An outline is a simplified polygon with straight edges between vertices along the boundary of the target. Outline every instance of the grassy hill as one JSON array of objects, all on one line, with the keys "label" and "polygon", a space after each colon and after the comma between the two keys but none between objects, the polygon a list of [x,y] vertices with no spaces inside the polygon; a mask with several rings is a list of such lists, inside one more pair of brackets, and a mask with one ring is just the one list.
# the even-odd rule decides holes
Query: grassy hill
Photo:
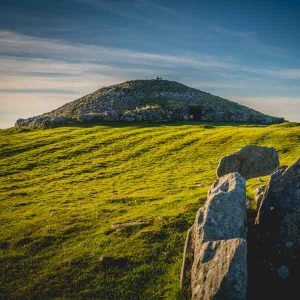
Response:
[{"label": "grassy hill", "polygon": [[[0,298],[18,299],[22,298],[33,299],[59,298],[84,299],[88,298],[109,299],[175,299],[178,295],[179,276],[183,246],[187,228],[192,224],[197,210],[205,202],[207,190],[215,179],[215,172],[219,159],[247,144],[273,146],[279,151],[281,164],[290,164],[300,156],[300,125],[290,123],[268,126],[190,123],[140,124],[129,125],[121,124],[87,125],[83,127],[66,127],[43,130],[19,130],[13,129],[0,131],[0,161],[1,165],[0,200],[0,253],[1,259]],[[267,177],[248,181],[248,196],[252,199],[254,187],[263,184]],[[138,224],[117,225],[134,221]]]}]

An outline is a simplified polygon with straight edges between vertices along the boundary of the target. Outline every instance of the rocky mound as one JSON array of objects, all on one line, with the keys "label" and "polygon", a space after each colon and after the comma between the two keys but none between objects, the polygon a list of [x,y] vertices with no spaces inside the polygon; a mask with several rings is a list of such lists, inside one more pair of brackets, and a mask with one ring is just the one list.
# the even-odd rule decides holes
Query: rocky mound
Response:
[{"label": "rocky mound", "polygon": [[68,103],[57,109],[41,115],[26,119],[18,119],[15,126],[38,127],[42,128],[95,121],[124,121],[128,122],[143,121],[163,121],[182,120],[205,121],[246,122],[267,124],[283,122],[283,118],[268,116],[249,108],[225,99],[184,85],[179,83],[165,80],[138,80],[130,81],[108,87],[102,88],[88,95]]}]

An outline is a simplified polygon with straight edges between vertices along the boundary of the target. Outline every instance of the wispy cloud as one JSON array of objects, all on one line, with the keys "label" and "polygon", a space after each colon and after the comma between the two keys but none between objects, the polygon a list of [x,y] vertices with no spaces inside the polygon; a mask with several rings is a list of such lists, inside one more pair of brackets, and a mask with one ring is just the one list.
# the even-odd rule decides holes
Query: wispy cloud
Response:
[{"label": "wispy cloud", "polygon": [[300,68],[274,68],[270,69],[262,69],[262,73],[263,72],[267,75],[271,76],[271,77],[295,80],[300,80]]},{"label": "wispy cloud", "polygon": [[[246,99],[242,92],[252,88],[258,91],[257,87],[264,79],[264,85],[270,83],[270,87],[280,85],[275,83],[281,80],[291,80],[296,81],[300,79],[300,69],[294,69],[274,67],[256,67],[244,65],[226,57],[217,57],[203,54],[181,55],[174,55],[166,53],[152,53],[115,48],[109,48],[97,45],[84,44],[38,38],[7,31],[0,31],[0,90],[1,116],[0,127],[12,125],[17,117],[26,117],[53,109],[64,103],[101,87],[136,78],[152,78],[158,75],[166,75],[169,79],[181,81],[198,88],[207,89],[220,94],[220,96],[230,94],[224,90],[235,91],[235,95],[240,95],[242,101],[250,101],[253,107],[259,109],[259,101]],[[294,114],[290,110],[287,114]],[[280,102],[279,107],[285,103]],[[273,112],[270,108],[269,113]]]},{"label": "wispy cloud", "polygon": [[173,64],[182,65],[187,65],[191,67],[206,68],[231,68],[231,64],[207,55],[198,55],[194,57],[188,56],[181,56],[141,52],[124,49],[112,48],[78,43],[74,44],[59,41],[37,38],[6,31],[0,31],[0,55],[20,57],[24,58],[28,57],[53,59],[66,62],[95,63],[105,64],[109,63],[118,64],[148,65],[159,66],[172,66]]},{"label": "wispy cloud", "polygon": [[[135,72],[139,69],[147,67],[147,70],[155,69],[184,67],[202,70],[210,69],[223,70],[232,70],[247,73],[254,73],[274,78],[293,79],[300,79],[300,69],[275,68],[265,67],[254,67],[243,65],[233,62],[231,58],[221,57],[217,57],[201,54],[196,54],[187,56],[181,55],[158,54],[154,53],[141,52],[118,48],[111,48],[94,45],[75,43],[68,43],[63,41],[43,39],[0,30],[0,45],[1,65],[7,64],[7,57],[17,57],[18,61],[22,60],[23,68],[25,63],[28,68],[30,64],[35,64],[43,62],[47,63],[51,58],[54,62],[58,62],[49,64],[47,70],[51,69],[62,70],[67,67],[70,73],[74,70],[83,69],[102,71],[114,68],[114,71],[118,71],[125,67],[135,68]],[[15,66],[9,69],[17,70],[19,64],[16,62]],[[31,62],[29,58],[33,59]]]}]

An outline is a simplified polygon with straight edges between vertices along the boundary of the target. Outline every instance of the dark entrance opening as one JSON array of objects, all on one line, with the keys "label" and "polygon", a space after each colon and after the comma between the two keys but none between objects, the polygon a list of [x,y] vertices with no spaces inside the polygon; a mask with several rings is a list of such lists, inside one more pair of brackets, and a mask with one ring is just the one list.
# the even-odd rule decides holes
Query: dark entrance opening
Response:
[{"label": "dark entrance opening", "polygon": [[190,106],[189,109],[189,115],[191,120],[196,121],[201,121],[202,119],[202,109],[200,107],[194,106]]}]

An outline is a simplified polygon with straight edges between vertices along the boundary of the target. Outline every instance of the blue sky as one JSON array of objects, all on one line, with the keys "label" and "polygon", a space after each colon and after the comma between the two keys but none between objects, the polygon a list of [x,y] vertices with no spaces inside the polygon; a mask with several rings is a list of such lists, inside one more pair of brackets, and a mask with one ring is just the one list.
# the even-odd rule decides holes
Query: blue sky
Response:
[{"label": "blue sky", "polygon": [[0,0],[0,127],[5,128],[13,125],[16,119],[36,115],[53,109],[63,104],[93,91],[100,87],[121,82],[125,80],[154,78],[158,75],[170,80],[174,80],[233,100],[269,114],[284,117],[289,120],[300,121],[300,2],[291,0],[277,1],[169,1],[143,0],[128,1],[114,0],[70,0],[32,1]]}]

